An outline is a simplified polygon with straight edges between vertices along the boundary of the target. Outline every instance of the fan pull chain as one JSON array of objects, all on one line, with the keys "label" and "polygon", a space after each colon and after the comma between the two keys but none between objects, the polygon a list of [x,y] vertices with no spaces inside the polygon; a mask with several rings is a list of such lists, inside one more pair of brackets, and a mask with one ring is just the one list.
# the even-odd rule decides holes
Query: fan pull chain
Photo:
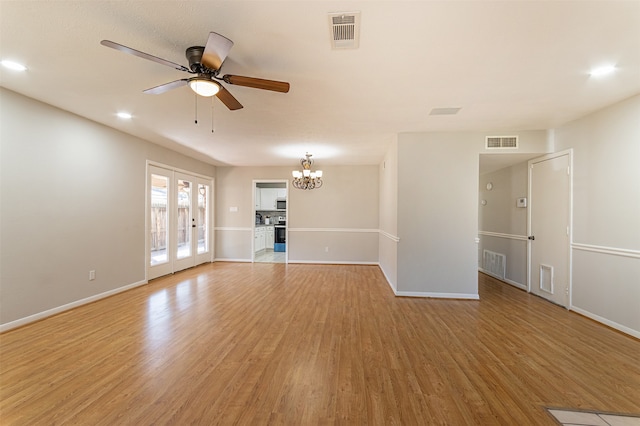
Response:
[{"label": "fan pull chain", "polygon": [[197,99],[198,95],[194,93],[195,109],[195,124],[198,124],[197,115]]}]

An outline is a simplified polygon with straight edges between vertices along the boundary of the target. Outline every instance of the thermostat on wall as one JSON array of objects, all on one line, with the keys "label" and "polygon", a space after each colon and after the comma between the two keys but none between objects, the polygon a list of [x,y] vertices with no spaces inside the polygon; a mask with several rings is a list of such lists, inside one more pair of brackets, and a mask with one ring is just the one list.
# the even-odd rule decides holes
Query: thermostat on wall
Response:
[{"label": "thermostat on wall", "polygon": [[517,207],[520,208],[526,208],[527,206],[527,199],[526,197],[522,197],[517,199]]}]

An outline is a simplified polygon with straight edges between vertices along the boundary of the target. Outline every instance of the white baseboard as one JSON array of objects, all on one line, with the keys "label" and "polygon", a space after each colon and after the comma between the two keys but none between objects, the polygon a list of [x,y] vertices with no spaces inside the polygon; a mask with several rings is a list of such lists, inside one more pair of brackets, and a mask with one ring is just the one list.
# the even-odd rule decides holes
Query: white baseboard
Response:
[{"label": "white baseboard", "polygon": [[383,267],[379,263],[377,264],[382,272],[385,279],[394,293],[395,295],[396,293],[396,289],[387,275]]},{"label": "white baseboard", "polygon": [[0,325],[0,333],[55,315],[62,312],[102,299],[106,298],[119,293],[147,284],[148,280],[143,280],[138,282],[114,289],[79,300],[51,309]]},{"label": "white baseboard", "polygon": [[495,275],[488,271],[487,271],[480,267],[478,267],[478,270],[483,273],[504,282],[521,289],[527,291],[527,286],[525,285],[509,279],[507,278],[502,278]]},{"label": "white baseboard", "polygon": [[378,265],[391,289],[395,295],[399,297],[409,297],[432,298],[459,299],[470,300],[479,300],[479,295],[477,294],[442,293],[422,292],[414,292],[398,291],[392,284],[381,265],[378,262]]},{"label": "white baseboard", "polygon": [[329,265],[333,264],[338,265],[379,265],[378,262],[367,262],[345,261],[334,261],[326,260],[328,261],[308,260],[289,260],[288,263],[293,264],[325,264]]},{"label": "white baseboard", "polygon": [[575,306],[571,306],[569,309],[579,314],[601,323],[624,333],[634,337],[640,339],[640,330],[635,330],[630,328],[614,322],[605,318]]},{"label": "white baseboard", "polygon": [[226,258],[216,258],[215,257],[214,262],[234,262],[251,263],[252,261],[252,259],[240,259]]},{"label": "white baseboard", "polygon": [[421,292],[394,291],[396,296],[405,297],[435,298],[454,299],[475,300],[479,300],[479,294],[446,293]]},{"label": "white baseboard", "polygon": [[525,285],[509,279],[505,279],[504,281],[509,284],[522,290],[527,291],[527,286]]}]

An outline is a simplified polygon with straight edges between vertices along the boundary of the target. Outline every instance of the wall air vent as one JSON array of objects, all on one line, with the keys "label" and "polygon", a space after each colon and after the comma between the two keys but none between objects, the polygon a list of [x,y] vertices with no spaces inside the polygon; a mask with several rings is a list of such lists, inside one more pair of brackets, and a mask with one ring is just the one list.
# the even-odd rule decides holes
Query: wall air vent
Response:
[{"label": "wall air vent", "polygon": [[483,258],[482,267],[483,271],[497,278],[504,280],[506,277],[506,255],[484,249],[483,252]]},{"label": "wall air vent", "polygon": [[337,12],[329,14],[329,21],[331,32],[331,37],[332,49],[354,49],[359,47],[360,21],[360,12]]},{"label": "wall air vent", "polygon": [[485,149],[518,149],[518,136],[487,136],[486,140]]}]

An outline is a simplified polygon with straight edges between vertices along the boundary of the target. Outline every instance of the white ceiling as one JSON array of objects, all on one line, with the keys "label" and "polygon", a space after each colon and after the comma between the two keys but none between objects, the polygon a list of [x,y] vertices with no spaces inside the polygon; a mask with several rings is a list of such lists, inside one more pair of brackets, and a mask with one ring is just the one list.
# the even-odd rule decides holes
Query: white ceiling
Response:
[{"label": "white ceiling", "polygon": [[[631,96],[640,92],[640,1],[349,1],[4,1],[0,3],[0,57],[26,63],[28,71],[23,73],[1,70],[0,85],[90,119],[218,165],[295,165],[306,151],[313,153],[317,165],[378,164],[395,136],[400,132],[475,131],[492,133],[551,128]],[[230,85],[225,86],[245,107],[231,112],[215,98],[212,123],[211,99],[198,98],[198,125],[194,124],[196,96],[185,86],[160,95],[143,95],[142,90],[190,75],[99,45],[104,38],[186,66],[185,48],[204,44],[210,31],[218,32],[235,41],[221,72],[291,82],[291,92],[284,94]],[[328,12],[361,11],[360,48],[356,50],[331,50]],[[597,80],[587,74],[592,67],[610,63],[616,64],[617,73]],[[461,107],[459,114],[451,116],[429,116],[432,108]],[[133,113],[133,119],[125,122],[114,115],[121,109]]]}]

